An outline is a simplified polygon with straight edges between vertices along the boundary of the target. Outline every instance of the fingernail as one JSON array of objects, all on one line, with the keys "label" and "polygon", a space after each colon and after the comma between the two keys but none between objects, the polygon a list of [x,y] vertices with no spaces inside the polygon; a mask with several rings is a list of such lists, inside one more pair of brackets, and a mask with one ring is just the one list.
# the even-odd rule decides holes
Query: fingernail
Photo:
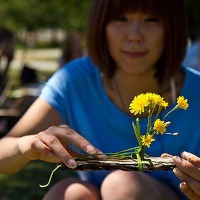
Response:
[{"label": "fingernail", "polygon": [[173,171],[175,174],[177,172],[177,168],[174,168]]},{"label": "fingernail", "polygon": [[189,161],[190,161],[191,157],[191,153],[189,153],[185,151],[183,153],[182,151],[182,155],[181,153],[182,157],[183,157]]},{"label": "fingernail", "polygon": [[181,189],[186,189],[186,182],[181,182],[180,185]]},{"label": "fingernail", "polygon": [[182,159],[181,158],[177,156],[173,156],[173,162],[174,160],[176,164],[181,165],[182,163]]},{"label": "fingernail", "polygon": [[187,156],[185,157],[189,156],[189,153],[185,151],[184,150],[181,154],[183,156]]},{"label": "fingernail", "polygon": [[69,159],[67,163],[68,163],[68,167],[73,169],[77,167],[77,166],[76,162],[72,159]]},{"label": "fingernail", "polygon": [[97,155],[98,158],[103,159],[107,157],[104,153],[103,155],[103,152],[99,152]]},{"label": "fingernail", "polygon": [[174,168],[173,170],[174,174],[180,178],[183,177],[183,172],[178,168]]},{"label": "fingernail", "polygon": [[89,153],[93,154],[96,153],[95,148],[91,145],[87,145],[86,147],[86,151]]}]

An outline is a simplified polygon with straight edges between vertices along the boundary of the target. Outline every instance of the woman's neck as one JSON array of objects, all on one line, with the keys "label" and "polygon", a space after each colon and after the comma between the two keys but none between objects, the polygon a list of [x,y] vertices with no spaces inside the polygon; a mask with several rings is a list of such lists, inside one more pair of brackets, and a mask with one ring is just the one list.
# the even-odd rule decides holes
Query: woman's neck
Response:
[{"label": "woman's neck", "polygon": [[158,92],[158,85],[153,73],[149,74],[132,75],[123,73],[116,73],[113,77],[111,81],[113,82],[117,82],[117,83],[120,87],[120,89],[124,91],[124,93],[128,95],[129,94],[132,96],[139,95],[137,94],[148,92]]},{"label": "woman's neck", "polygon": [[[114,103],[122,110],[127,113],[129,113],[129,105],[130,103],[136,95],[143,93],[150,92],[159,94],[170,104],[174,103],[172,99],[176,99],[177,96],[182,88],[183,78],[181,75],[177,74],[174,78],[174,85],[175,89],[177,89],[177,93],[173,95],[172,89],[172,85],[169,80],[162,84],[162,85],[158,83],[157,79],[154,77],[153,73],[151,74],[133,75],[122,73],[117,73],[111,78],[113,79],[107,79],[105,76],[103,79],[103,83],[107,94]],[[176,88],[178,84],[178,88]]]},{"label": "woman's neck", "polygon": [[151,92],[158,93],[159,89],[158,86],[157,81],[153,76],[153,74],[149,74],[145,75],[144,74],[140,75],[133,75],[122,73],[120,73],[116,72],[112,79],[107,79],[106,76],[103,80],[103,83],[106,91],[108,95],[111,99],[119,108],[125,112],[129,113],[129,105],[135,96],[141,93]]}]

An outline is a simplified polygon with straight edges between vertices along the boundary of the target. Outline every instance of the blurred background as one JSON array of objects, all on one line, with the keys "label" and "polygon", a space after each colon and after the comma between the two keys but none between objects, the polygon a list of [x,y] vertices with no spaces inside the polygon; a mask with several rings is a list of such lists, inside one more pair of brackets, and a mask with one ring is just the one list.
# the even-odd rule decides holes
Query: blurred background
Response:
[{"label": "blurred background", "polygon": [[[85,39],[85,27],[87,20],[88,11],[92,0],[0,0],[0,94],[0,137],[2,137],[19,119],[39,94],[43,86],[50,76],[65,63],[73,59],[87,54]],[[43,194],[50,188],[40,188],[38,184],[45,184],[48,180],[50,174],[56,164],[49,164],[39,161],[30,163],[22,171],[15,175],[0,175],[0,200],[29,200],[42,199]],[[190,38],[188,38],[189,46],[200,39],[200,1],[194,0],[185,0],[188,14]],[[69,176],[75,176],[73,172],[57,171],[52,180],[51,185],[60,180]]]},{"label": "blurred background", "polygon": [[[91,0],[0,0],[0,92],[0,138],[12,127],[40,93],[40,91],[44,84],[53,73],[61,67],[63,63],[67,62],[74,58],[81,56],[85,53],[85,27],[88,11],[90,6]],[[43,195],[50,188],[40,188],[38,184],[46,184],[51,172],[57,165],[36,161],[25,167],[22,171],[15,175],[0,175],[0,200],[29,200],[42,199]],[[69,176],[75,176],[73,172],[67,173],[64,171],[57,171],[52,180],[52,185],[56,182]]]},{"label": "blurred background", "polygon": [[91,1],[92,0],[86,0],[82,1],[78,0],[8,0],[0,0],[0,85],[0,137],[4,135],[17,121],[39,94],[44,84],[53,73],[61,67],[64,63],[68,62],[72,59],[79,57],[86,54],[85,41],[85,25],[87,20],[87,16]]}]

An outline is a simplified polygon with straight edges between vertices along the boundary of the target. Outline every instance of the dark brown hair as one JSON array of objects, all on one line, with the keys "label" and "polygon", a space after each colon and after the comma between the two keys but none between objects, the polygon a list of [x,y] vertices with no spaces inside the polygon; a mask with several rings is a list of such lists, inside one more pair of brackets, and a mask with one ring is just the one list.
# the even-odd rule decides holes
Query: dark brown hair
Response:
[{"label": "dark brown hair", "polygon": [[158,62],[156,68],[156,73],[155,75],[161,82],[171,77],[180,67],[186,51],[188,36],[188,31],[187,18],[186,14],[183,0],[117,0],[93,0],[91,11],[88,22],[87,33],[87,42],[88,52],[93,61],[106,76],[112,77],[116,69],[116,66],[114,61],[111,57],[109,53],[107,44],[106,33],[105,29],[107,24],[113,19],[118,16],[122,15],[127,12],[132,11],[142,11],[153,14],[159,17],[163,22],[165,29],[165,48],[164,52],[162,56]]},{"label": "dark brown hair", "polygon": [[78,32],[69,32],[67,33],[62,45],[62,56],[60,65],[62,66],[66,63],[76,58],[81,57],[84,55],[83,50],[81,42],[81,38]]}]

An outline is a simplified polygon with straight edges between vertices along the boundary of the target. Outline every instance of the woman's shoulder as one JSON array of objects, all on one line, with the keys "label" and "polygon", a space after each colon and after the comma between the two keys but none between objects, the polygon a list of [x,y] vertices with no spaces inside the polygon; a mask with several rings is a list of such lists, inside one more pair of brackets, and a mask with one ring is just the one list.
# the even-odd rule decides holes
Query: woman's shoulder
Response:
[{"label": "woman's shoulder", "polygon": [[65,82],[65,83],[74,81],[78,82],[93,78],[94,78],[94,75],[99,76],[99,71],[95,64],[92,61],[88,56],[84,56],[84,57],[79,58],[71,61],[62,66],[59,70],[55,72],[51,79],[55,80],[59,82]]},{"label": "woman's shoulder", "polygon": [[77,87],[82,88],[80,87],[85,87],[88,85],[96,85],[96,84],[100,78],[100,74],[98,69],[96,66],[88,56],[86,56],[71,61],[62,67],[52,76],[48,82],[48,85],[55,85],[52,87],[60,87],[64,88],[71,87]]},{"label": "woman's shoulder", "polygon": [[81,57],[83,58],[76,59],[68,63],[62,67],[57,71],[53,75],[48,81],[45,85],[40,96],[49,102],[50,102],[49,98],[53,101],[52,105],[57,104],[56,102],[55,104],[55,99],[63,99],[63,101],[66,101],[66,98],[71,99],[78,94],[80,95],[85,94],[86,94],[86,91],[93,91],[97,88],[100,75],[98,71],[98,68],[94,65],[89,57]]},{"label": "woman's shoulder", "polygon": [[78,74],[76,73],[93,73],[97,71],[97,67],[96,66],[88,56],[83,56],[85,57],[78,58],[73,60],[68,63],[66,63],[63,67],[64,71],[74,73]]}]

